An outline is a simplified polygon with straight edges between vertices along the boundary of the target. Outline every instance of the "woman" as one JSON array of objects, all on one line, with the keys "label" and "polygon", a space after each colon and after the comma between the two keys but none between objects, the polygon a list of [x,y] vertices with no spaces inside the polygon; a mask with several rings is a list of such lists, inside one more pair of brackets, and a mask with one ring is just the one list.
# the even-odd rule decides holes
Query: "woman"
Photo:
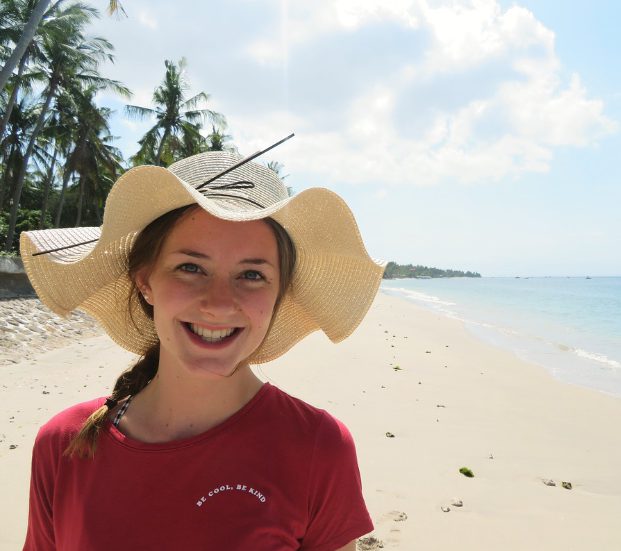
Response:
[{"label": "woman", "polygon": [[54,417],[40,430],[34,447],[28,532],[24,549],[86,550],[115,549],[314,550],[355,550],[355,539],[373,528],[363,500],[353,441],[347,429],[336,419],[258,379],[249,366],[277,358],[307,334],[320,328],[336,343],[349,335],[361,321],[377,291],[383,268],[368,258],[349,208],[329,190],[314,188],[289,199],[284,185],[271,170],[228,153],[214,152],[193,156],[168,167],[137,167],[120,178],[109,194],[102,227],[26,232],[21,239],[22,257],[29,276],[42,301],[61,315],[78,307],[96,317],[115,342],[143,357],[117,380],[111,396],[75,406]]}]

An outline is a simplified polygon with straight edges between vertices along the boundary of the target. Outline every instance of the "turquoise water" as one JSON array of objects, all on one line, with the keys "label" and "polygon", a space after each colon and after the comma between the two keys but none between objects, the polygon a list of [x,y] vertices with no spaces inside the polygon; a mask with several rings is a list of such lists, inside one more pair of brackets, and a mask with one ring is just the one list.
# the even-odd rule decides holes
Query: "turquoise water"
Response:
[{"label": "turquoise water", "polygon": [[621,278],[468,278],[384,280],[381,289],[389,294],[403,297],[425,307],[464,321],[467,327],[480,338],[495,345],[510,349],[520,357],[543,366],[559,379],[621,397]]}]

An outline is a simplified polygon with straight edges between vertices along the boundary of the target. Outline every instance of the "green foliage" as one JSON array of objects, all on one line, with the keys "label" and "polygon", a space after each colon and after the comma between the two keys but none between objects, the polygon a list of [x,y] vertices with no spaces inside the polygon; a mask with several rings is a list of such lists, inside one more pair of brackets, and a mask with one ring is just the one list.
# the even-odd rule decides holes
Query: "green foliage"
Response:
[{"label": "green foliage", "polygon": [[[41,214],[41,210],[22,209],[18,209],[15,237],[11,248],[8,252],[7,256],[13,256],[18,249],[19,235],[22,231],[27,231],[39,229],[39,225]],[[9,212],[0,212],[0,241],[5,242],[8,233],[9,221]],[[51,221],[49,216],[46,216],[45,223],[45,227],[51,227]]]},{"label": "green foliage", "polygon": [[383,277],[385,279],[414,278],[425,278],[458,277],[481,277],[480,273],[468,271],[465,272],[451,269],[447,270],[418,265],[414,266],[412,264],[404,265],[400,265],[392,261],[387,264]]},{"label": "green foliage", "polygon": [[474,473],[468,468],[467,467],[463,467],[459,469],[459,471],[460,473],[469,478],[470,478],[474,477]]},{"label": "green foliage", "polygon": [[[175,161],[207,150],[226,150],[233,147],[226,143],[229,136],[222,133],[226,125],[224,115],[203,107],[211,97],[203,91],[190,98],[185,97],[189,86],[185,76],[186,62],[183,58],[177,63],[169,60],[165,61],[165,75],[163,81],[155,90],[153,96],[153,108],[134,105],[126,105],[125,111],[128,116],[138,119],[155,118],[155,123],[139,141],[140,149],[131,159],[133,165],[148,164],[168,166]],[[212,133],[207,140],[201,133],[202,126],[205,121],[212,122]]]}]

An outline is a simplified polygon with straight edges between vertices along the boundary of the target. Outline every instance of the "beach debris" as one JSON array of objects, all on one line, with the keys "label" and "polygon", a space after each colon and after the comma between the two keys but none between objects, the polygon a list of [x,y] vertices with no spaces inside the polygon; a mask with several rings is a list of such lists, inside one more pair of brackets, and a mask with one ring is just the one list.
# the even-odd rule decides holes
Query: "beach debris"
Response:
[{"label": "beach debris", "polygon": [[563,488],[570,490],[572,489],[572,483],[567,481],[562,481],[561,484]]},{"label": "beach debris", "polygon": [[446,506],[442,506],[441,509],[442,511],[446,513],[450,511],[450,507]]},{"label": "beach debris", "polygon": [[465,476],[470,478],[474,477],[474,473],[467,467],[463,467],[459,469],[459,472]]},{"label": "beach debris", "polygon": [[451,505],[455,506],[456,507],[463,507],[463,502],[462,500],[457,498],[453,498],[451,501]]},{"label": "beach debris", "polygon": [[387,329],[386,331],[385,329],[384,333],[388,333]]},{"label": "beach debris", "polygon": [[436,407],[439,408],[445,408],[446,406],[442,404],[437,404]]},{"label": "beach debris", "polygon": [[489,459],[494,459],[494,457],[492,453],[489,454]]},{"label": "beach debris", "polygon": [[550,479],[543,479],[542,481],[545,485],[550,486],[556,486],[556,484],[554,480]]},{"label": "beach debris", "polygon": [[394,438],[395,436],[394,434],[390,432],[386,432],[385,435],[386,437],[390,438]]},{"label": "beach debris", "polygon": [[50,394],[50,392],[45,390],[44,391],[43,389],[42,394],[46,395]]},{"label": "beach debris", "polygon": [[373,550],[384,548],[383,542],[374,536],[367,536],[358,539],[356,547],[357,551],[375,551]]},{"label": "beach debris", "polygon": [[423,383],[420,381],[417,383],[420,385]]},{"label": "beach debris", "polygon": [[398,365],[395,365],[394,367],[393,365],[393,370],[398,371],[403,369]]},{"label": "beach debris", "polygon": [[407,515],[405,512],[395,511],[391,511],[391,513],[392,517],[395,522],[399,522],[407,520]]},{"label": "beach debris", "polygon": [[431,351],[430,350],[426,350],[425,353],[427,354],[431,354]]},{"label": "beach debris", "polygon": [[383,385],[381,385],[381,388],[383,389],[387,388]]},{"label": "beach debris", "polygon": [[16,444],[12,444],[9,446],[9,450],[10,449],[12,450],[17,448],[18,446]]}]

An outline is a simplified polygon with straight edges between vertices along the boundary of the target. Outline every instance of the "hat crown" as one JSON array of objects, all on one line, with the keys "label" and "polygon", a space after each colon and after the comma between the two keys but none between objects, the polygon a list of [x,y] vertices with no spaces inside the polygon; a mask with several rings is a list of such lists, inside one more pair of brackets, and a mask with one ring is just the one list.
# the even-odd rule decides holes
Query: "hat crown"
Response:
[{"label": "hat crown", "polygon": [[245,198],[256,204],[256,208],[265,208],[284,200],[288,198],[287,188],[274,171],[264,166],[254,162],[248,162],[221,176],[204,186],[205,182],[242,160],[242,156],[235,153],[219,151],[201,153],[173,163],[167,168],[173,174],[208,197]]}]

